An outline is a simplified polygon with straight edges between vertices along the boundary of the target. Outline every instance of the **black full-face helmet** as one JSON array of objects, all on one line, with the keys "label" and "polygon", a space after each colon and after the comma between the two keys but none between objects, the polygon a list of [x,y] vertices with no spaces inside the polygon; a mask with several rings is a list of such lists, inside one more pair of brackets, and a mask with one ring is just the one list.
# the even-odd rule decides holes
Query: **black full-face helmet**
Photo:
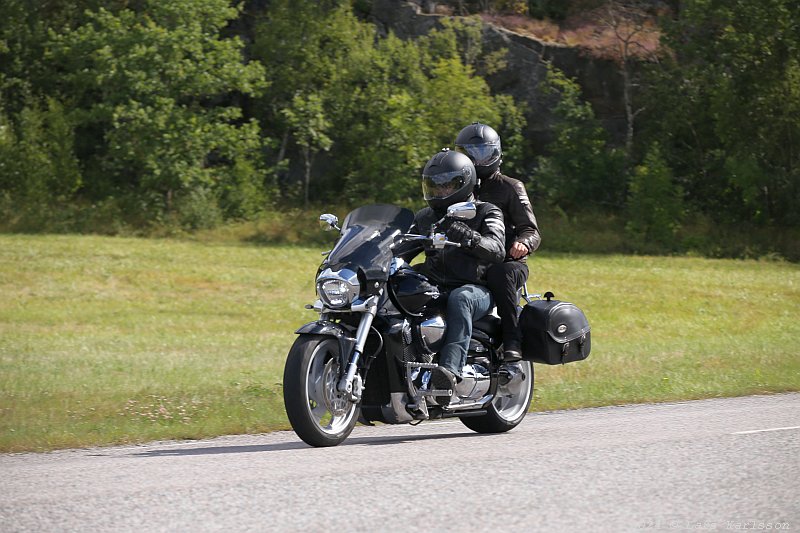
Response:
[{"label": "black full-face helmet", "polygon": [[487,125],[476,122],[463,128],[455,138],[455,150],[468,156],[474,165],[479,179],[484,179],[495,173],[499,168],[502,162],[502,152],[500,136],[494,129]]},{"label": "black full-face helmet", "polygon": [[455,203],[469,200],[472,196],[476,181],[476,173],[474,165],[469,158],[463,154],[445,148],[430,159],[424,168],[422,176],[422,186],[424,198],[430,207],[437,212],[443,212],[451,205]]}]

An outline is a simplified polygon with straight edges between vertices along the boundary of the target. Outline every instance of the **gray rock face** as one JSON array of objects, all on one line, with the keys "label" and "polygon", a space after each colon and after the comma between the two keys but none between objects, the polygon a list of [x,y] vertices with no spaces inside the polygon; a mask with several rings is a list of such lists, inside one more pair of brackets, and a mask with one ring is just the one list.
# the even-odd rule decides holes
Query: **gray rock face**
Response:
[{"label": "gray rock face", "polygon": [[[580,49],[554,43],[548,43],[489,24],[483,24],[482,31],[484,52],[489,52],[506,49],[507,68],[484,77],[494,94],[509,94],[519,103],[524,104],[527,123],[526,137],[533,143],[533,153],[541,153],[541,149],[550,139],[552,120],[551,108],[554,103],[545,101],[536,89],[546,73],[546,62],[550,62],[578,82],[582,89],[584,99],[591,103],[596,115],[607,129],[615,142],[621,142],[625,132],[625,118],[622,81],[617,66],[611,61],[585,55]],[[424,1],[373,0],[371,15],[379,30],[386,35],[390,31],[399,37],[405,39],[424,35],[439,25],[443,16],[433,14],[432,2]]]}]

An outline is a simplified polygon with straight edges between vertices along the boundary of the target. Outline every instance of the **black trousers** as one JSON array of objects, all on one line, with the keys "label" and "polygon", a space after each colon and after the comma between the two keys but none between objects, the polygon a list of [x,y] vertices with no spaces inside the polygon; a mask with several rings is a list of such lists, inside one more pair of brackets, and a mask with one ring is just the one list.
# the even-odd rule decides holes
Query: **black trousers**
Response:
[{"label": "black trousers", "polygon": [[519,320],[518,313],[519,295],[518,291],[528,279],[529,271],[527,264],[521,261],[510,261],[492,265],[487,272],[487,285],[493,296],[502,324],[503,340],[506,347],[511,343],[521,344],[521,333],[519,329]]}]

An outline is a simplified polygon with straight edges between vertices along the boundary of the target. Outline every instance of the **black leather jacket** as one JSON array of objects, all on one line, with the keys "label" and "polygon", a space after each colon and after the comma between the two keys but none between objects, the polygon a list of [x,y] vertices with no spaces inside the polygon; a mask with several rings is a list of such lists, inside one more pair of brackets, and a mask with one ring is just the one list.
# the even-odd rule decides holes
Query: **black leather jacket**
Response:
[{"label": "black leather jacket", "polygon": [[[476,201],[477,213],[476,218],[463,222],[482,236],[472,249],[449,246],[439,250],[422,241],[414,241],[402,244],[396,251],[395,255],[409,261],[424,250],[426,255],[424,264],[416,268],[439,286],[446,289],[459,287],[466,284],[476,284],[485,285],[486,271],[491,264],[503,262],[505,251],[504,247],[505,237],[502,213],[498,207],[485,202]],[[429,235],[432,225],[440,219],[431,208],[424,208],[416,214],[410,233]],[[452,222],[445,220],[437,231],[444,233]]]},{"label": "black leather jacket", "polygon": [[[481,201],[491,203],[500,208],[503,214],[505,223],[505,248],[507,254],[514,242],[519,242],[526,246],[531,254],[540,246],[541,237],[532,206],[524,185],[521,181],[505,176],[498,171],[490,177],[483,180],[478,190],[476,187],[476,194]],[[513,260],[507,255],[505,260]]]}]

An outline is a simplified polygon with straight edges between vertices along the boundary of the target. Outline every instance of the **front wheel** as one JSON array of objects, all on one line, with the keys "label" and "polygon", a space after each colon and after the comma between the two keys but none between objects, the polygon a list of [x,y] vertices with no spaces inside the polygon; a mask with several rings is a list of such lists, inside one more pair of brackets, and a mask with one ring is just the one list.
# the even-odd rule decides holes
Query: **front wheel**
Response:
[{"label": "front wheel", "polygon": [[500,433],[508,431],[519,425],[527,413],[533,392],[534,377],[533,364],[528,360],[501,366],[500,379],[494,399],[488,404],[486,415],[471,417],[462,417],[461,421],[468,428],[479,433]]},{"label": "front wheel", "polygon": [[294,431],[307,444],[318,447],[334,446],[344,441],[354,428],[358,418],[358,406],[336,389],[341,373],[339,342],[333,337],[313,335],[301,335],[294,343],[288,354],[283,378],[284,400],[287,415]]}]

